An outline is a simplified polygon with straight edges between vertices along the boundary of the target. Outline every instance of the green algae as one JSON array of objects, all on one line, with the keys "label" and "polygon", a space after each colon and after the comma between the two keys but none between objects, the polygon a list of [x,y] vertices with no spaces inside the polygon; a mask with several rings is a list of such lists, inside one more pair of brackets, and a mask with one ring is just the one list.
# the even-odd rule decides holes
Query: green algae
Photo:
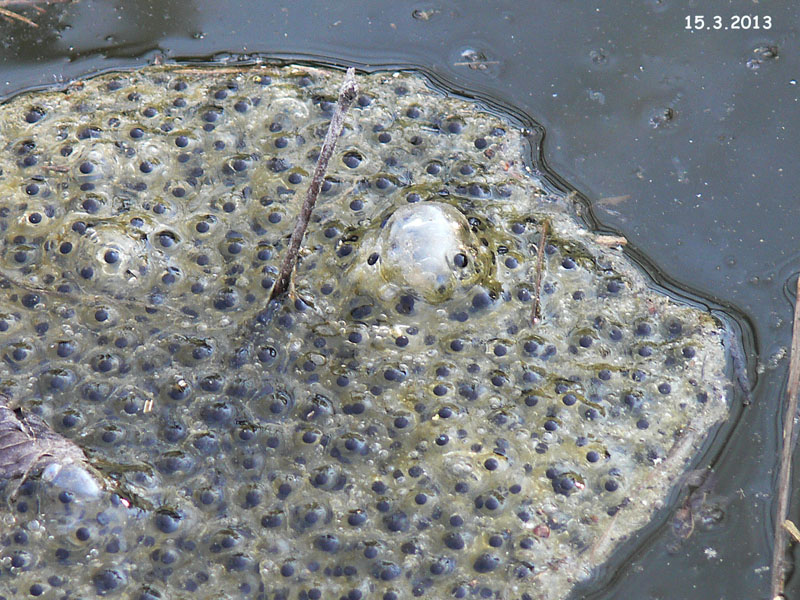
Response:
[{"label": "green algae", "polygon": [[[266,302],[329,120],[342,74],[304,67],[196,68],[173,66],[104,75],[57,91],[20,96],[2,107],[1,293],[2,392],[76,443],[109,482],[107,497],[60,499],[61,490],[39,479],[26,481],[5,520],[0,593],[16,598],[37,584],[52,598],[68,587],[75,596],[298,598],[358,596],[366,598],[453,597],[485,591],[502,598],[562,598],[650,519],[711,428],[726,417],[724,327],[708,314],[655,292],[620,250],[599,244],[573,217],[570,199],[547,194],[522,162],[522,134],[508,123],[460,99],[444,97],[410,74],[360,76],[361,96],[349,115],[307,234],[289,302],[267,308]],[[548,224],[541,294],[541,322],[530,324],[541,227]]]}]

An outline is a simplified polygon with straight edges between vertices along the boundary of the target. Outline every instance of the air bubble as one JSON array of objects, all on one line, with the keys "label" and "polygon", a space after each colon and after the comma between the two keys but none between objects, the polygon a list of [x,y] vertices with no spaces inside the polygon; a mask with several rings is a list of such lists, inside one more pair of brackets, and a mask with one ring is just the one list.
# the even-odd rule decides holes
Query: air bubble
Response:
[{"label": "air bubble", "polygon": [[[486,274],[485,256],[470,230],[468,222],[460,212],[446,204],[433,202],[404,205],[390,217],[379,238],[377,251],[381,258],[380,271],[385,280],[410,289],[432,302],[440,302],[450,297],[458,286],[476,282]],[[465,264],[460,269],[457,264]]]}]

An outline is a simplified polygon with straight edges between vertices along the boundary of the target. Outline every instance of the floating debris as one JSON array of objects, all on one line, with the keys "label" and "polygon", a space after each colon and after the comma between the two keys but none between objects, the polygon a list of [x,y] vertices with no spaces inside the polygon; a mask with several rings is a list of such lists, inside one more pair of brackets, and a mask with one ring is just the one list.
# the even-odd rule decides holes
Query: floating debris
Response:
[{"label": "floating debris", "polygon": [[116,595],[146,600],[188,596],[314,600],[497,597],[519,600],[562,599],[652,517],[713,426],[727,417],[724,329],[711,315],[653,291],[615,243],[600,243],[574,219],[572,200],[548,194],[523,164],[523,136],[512,125],[470,103],[432,91],[423,79],[406,73],[359,76],[360,94],[349,114],[308,228],[289,299],[267,303],[335,105],[343,73],[304,67],[217,68],[161,66],[78,81],[63,90],[21,95],[0,108],[2,191],[0,206],[0,392],[81,448],[104,477],[136,492],[142,510],[135,515],[107,494],[75,511],[70,500],[49,503],[43,481],[29,477],[4,519],[0,553],[17,567],[0,571],[0,594],[15,598],[71,590],[74,596]]}]

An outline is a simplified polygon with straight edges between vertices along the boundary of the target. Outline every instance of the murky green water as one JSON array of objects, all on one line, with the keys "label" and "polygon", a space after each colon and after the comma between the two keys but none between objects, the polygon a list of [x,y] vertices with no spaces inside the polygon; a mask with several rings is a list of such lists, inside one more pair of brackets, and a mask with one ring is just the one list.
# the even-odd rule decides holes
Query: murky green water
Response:
[{"label": "murky green water", "polygon": [[[544,154],[554,171],[586,193],[599,220],[626,235],[658,268],[658,276],[745,312],[753,333],[747,333],[749,358],[764,365],[753,401],[725,445],[716,448],[718,480],[711,500],[723,509],[723,518],[677,545],[666,528],[647,539],[642,556],[634,564],[622,563],[604,596],[629,592],[657,597],[704,597],[708,585],[724,597],[765,595],[770,529],[769,512],[779,414],[776,409],[786,365],[779,352],[788,344],[790,307],[783,285],[796,268],[793,189],[797,189],[795,127],[798,15],[790,3],[769,6],[775,25],[771,31],[688,34],[682,29],[685,10],[669,3],[647,3],[623,9],[578,5],[567,10],[553,2],[528,11],[510,3],[487,12],[483,4],[394,4],[364,11],[346,4],[327,7],[265,5],[261,11],[226,3],[166,3],[111,6],[82,2],[43,18],[39,32],[19,25],[5,26],[7,93],[100,68],[137,64],[160,50],[176,56],[204,56],[216,52],[263,52],[288,56],[312,55],[375,65],[406,64],[423,68],[453,86],[509,107],[525,121],[530,114],[547,127]],[[718,6],[720,14],[754,12],[751,3]],[[485,68],[466,65],[477,54],[486,56]],[[675,118],[665,121],[656,117],[671,108]],[[777,54],[760,50],[765,44],[777,47]]]}]

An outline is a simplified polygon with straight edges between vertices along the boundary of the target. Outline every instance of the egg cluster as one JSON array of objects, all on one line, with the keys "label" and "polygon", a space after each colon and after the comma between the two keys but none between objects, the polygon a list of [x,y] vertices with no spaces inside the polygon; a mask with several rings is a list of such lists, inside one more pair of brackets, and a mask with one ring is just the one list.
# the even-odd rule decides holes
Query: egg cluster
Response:
[{"label": "egg cluster", "polygon": [[[95,77],[60,90],[21,95],[0,108],[0,355],[0,392],[80,447],[99,476],[98,488],[45,474],[28,478],[11,500],[0,536],[0,598],[246,598],[276,600],[450,598],[559,599],[603,562],[619,542],[648,522],[711,428],[726,416],[724,329],[711,315],[655,292],[622,251],[602,245],[573,217],[569,199],[546,192],[524,165],[522,132],[476,105],[435,92],[418,76],[398,74],[359,75],[360,94],[349,114],[309,227],[289,298],[268,306],[267,299],[325,135],[343,74],[315,68],[162,66]],[[531,322],[536,299],[541,319]]]}]

